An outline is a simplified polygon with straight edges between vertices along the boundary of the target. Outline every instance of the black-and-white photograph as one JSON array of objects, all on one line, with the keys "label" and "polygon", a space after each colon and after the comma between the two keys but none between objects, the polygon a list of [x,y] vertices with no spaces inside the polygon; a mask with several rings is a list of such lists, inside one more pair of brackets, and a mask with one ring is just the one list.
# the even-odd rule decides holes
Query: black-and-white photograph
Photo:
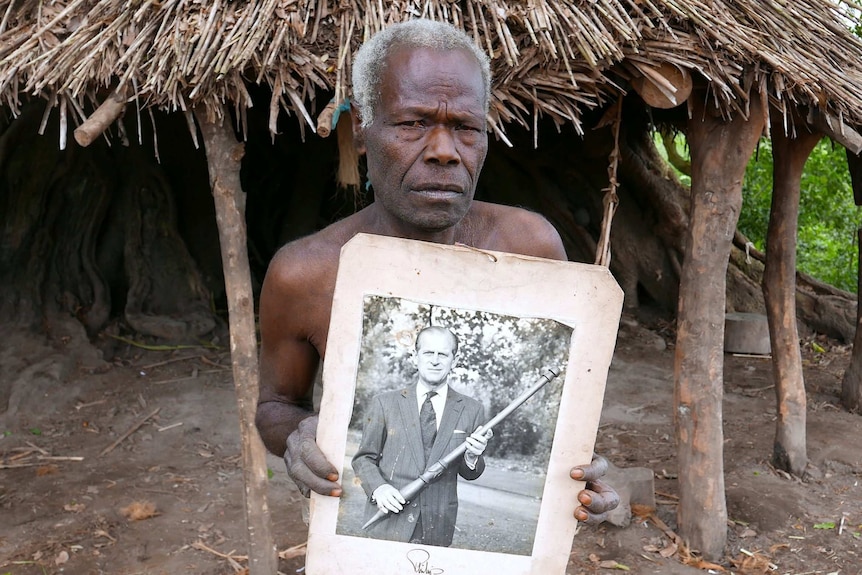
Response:
[{"label": "black-and-white photograph", "polygon": [[360,233],[341,249],[323,374],[317,443],[338,471],[339,498],[311,493],[306,570],[310,575],[349,572],[355,575],[467,573],[474,575],[561,575],[565,571],[579,524],[572,511],[585,482],[572,479],[571,468],[591,463],[622,301],[622,292],[608,268]]},{"label": "black-and-white photograph", "polygon": [[342,475],[345,492],[341,498],[336,529],[337,534],[418,544],[525,555],[532,552],[573,329],[554,320],[508,316],[484,311],[444,307],[402,298],[368,295],[363,300],[363,326],[353,408]]}]

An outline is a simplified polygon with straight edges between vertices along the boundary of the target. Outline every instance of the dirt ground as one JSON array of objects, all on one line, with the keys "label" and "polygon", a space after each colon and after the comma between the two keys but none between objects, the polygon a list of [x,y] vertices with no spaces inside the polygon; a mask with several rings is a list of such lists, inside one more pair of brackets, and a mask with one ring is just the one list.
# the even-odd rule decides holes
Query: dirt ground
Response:
[{"label": "dirt ground", "polygon": [[[244,568],[245,538],[239,434],[229,355],[225,348],[148,350],[108,337],[91,346],[73,329],[55,331],[51,342],[6,328],[0,353],[0,574],[231,574]],[[862,573],[862,417],[842,411],[836,397],[850,350],[829,340],[809,338],[804,343],[805,372],[809,403],[808,446],[815,477],[806,484],[769,466],[776,415],[769,359],[725,355],[725,470],[729,516],[727,556],[709,572],[852,575]],[[597,448],[618,467],[648,467],[654,472],[658,517],[665,527],[637,517],[629,527],[582,527],[574,542],[567,574],[615,572],[683,574],[706,572],[683,564],[689,553],[673,546],[678,474],[672,424],[673,352],[671,334],[624,316],[609,378]],[[301,548],[306,536],[301,497],[287,478],[281,460],[271,456],[270,507],[279,550],[285,552],[278,569],[285,574],[302,573],[305,559]]]}]

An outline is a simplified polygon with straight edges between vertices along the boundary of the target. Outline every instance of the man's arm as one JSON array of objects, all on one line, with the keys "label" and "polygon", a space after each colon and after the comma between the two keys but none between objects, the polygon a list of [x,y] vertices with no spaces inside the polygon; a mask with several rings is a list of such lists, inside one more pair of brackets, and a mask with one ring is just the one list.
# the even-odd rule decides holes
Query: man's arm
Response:
[{"label": "man's arm", "polygon": [[386,481],[379,467],[380,460],[387,438],[386,412],[381,396],[372,399],[359,447],[352,460],[352,466],[361,486],[373,503],[377,505],[378,509],[386,513],[400,513],[406,501],[397,488]]},{"label": "man's arm", "polygon": [[483,474],[486,464],[483,456],[489,440],[493,435],[493,429],[485,430],[483,426],[486,420],[483,406],[477,401],[469,399],[472,409],[465,409],[465,413],[472,412],[471,421],[464,422],[465,428],[474,430],[465,440],[467,444],[467,449],[459,464],[458,472],[461,477],[468,480],[475,480]]},{"label": "man's arm", "polygon": [[380,396],[372,398],[369,409],[359,446],[352,460],[352,467],[366,494],[370,497],[377,488],[387,482],[380,471],[379,464],[386,439],[386,429],[385,416]]},{"label": "man's arm", "polygon": [[259,311],[261,339],[260,368],[260,392],[256,416],[256,426],[267,449],[277,455],[284,456],[289,474],[304,494],[310,489],[323,494],[339,495],[341,488],[337,482],[338,472],[325,458],[316,445],[317,416],[311,410],[310,395],[320,360],[319,354],[310,340],[310,331],[306,325],[321,313],[308,303],[307,292],[313,288],[302,272],[301,258],[283,248],[272,261],[262,288]]}]

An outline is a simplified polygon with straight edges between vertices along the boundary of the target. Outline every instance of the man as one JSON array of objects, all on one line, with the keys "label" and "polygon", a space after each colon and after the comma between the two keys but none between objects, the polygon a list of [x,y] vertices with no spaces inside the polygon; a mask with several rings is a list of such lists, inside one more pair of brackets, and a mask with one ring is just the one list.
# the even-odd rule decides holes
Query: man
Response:
[{"label": "man", "polygon": [[[568,259],[558,233],[544,217],[526,210],[472,200],[487,150],[486,116],[490,97],[490,75],[488,57],[463,33],[446,24],[417,20],[391,26],[373,37],[358,51],[353,68],[354,97],[351,106],[354,136],[359,152],[366,154],[368,179],[374,191],[374,203],[314,234],[282,247],[270,263],[260,297],[261,385],[256,424],[267,449],[285,458],[289,473],[302,491],[341,496],[337,470],[323,455],[315,443],[318,416],[311,410],[310,397],[316,373],[325,352],[340,248],[356,234],[362,232],[449,244],[459,243],[479,248],[561,260]],[[590,465],[572,468],[571,478],[587,481],[589,488],[580,492],[574,515],[579,521],[600,522],[618,503],[617,493],[597,479],[606,472],[607,462],[599,457]]]},{"label": "man", "polygon": [[[417,337],[415,359],[419,381],[404,389],[382,393],[372,399],[359,447],[352,461],[354,471],[367,495],[366,522],[381,511],[389,515],[369,528],[369,534],[375,538],[448,547],[453,539],[458,508],[457,481],[459,475],[468,480],[474,480],[483,473],[485,465],[482,455],[493,430],[483,430],[484,410],[479,402],[448,387],[448,376],[457,361],[458,339],[450,330],[436,325],[422,330]],[[408,503],[398,491],[421,475],[426,468],[465,442],[468,446],[464,456]]]}]

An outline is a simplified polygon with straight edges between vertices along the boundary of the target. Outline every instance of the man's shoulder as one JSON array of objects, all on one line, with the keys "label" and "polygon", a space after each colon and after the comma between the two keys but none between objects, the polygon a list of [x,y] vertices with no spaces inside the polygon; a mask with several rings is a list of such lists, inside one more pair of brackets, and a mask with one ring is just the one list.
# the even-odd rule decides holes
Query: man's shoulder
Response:
[{"label": "man's shoulder", "polygon": [[476,399],[470,396],[460,392],[456,390],[450,386],[448,392],[449,396],[455,401],[461,401],[470,404],[481,405],[481,403]]},{"label": "man's shoulder", "polygon": [[560,235],[548,219],[537,212],[520,207],[476,201],[471,210],[469,226],[472,232],[472,242],[464,242],[476,247],[493,250],[554,259],[567,259]]},{"label": "man's shoulder", "polygon": [[312,278],[324,274],[333,274],[337,269],[341,248],[357,233],[352,221],[355,215],[334,223],[316,232],[290,242],[281,247],[271,260],[268,274],[275,274],[280,276],[286,274],[292,277]]},{"label": "man's shoulder", "polygon": [[385,390],[378,393],[373,397],[383,402],[395,400],[405,397],[409,397],[411,389],[414,390],[415,395],[415,384],[405,387],[404,386],[393,389]]}]

